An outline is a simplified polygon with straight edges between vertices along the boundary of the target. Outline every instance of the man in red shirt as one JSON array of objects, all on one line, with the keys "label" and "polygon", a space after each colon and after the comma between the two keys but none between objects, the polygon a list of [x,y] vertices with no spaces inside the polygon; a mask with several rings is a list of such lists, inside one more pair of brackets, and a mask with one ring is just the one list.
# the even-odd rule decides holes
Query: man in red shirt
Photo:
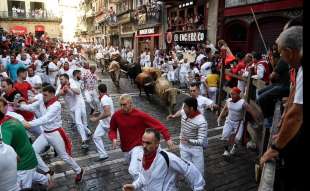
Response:
[{"label": "man in red shirt", "polygon": [[28,91],[33,91],[31,92],[35,93],[35,91],[30,84],[26,81],[27,75],[27,69],[25,68],[20,68],[17,70],[17,74],[18,78],[14,85],[14,88],[21,93],[22,98],[24,98],[27,102],[29,98],[28,94]]},{"label": "man in red shirt", "polygon": [[116,146],[117,134],[117,130],[119,131],[121,147],[122,151],[125,152],[125,157],[129,163],[130,162],[128,171],[132,176],[135,181],[139,175],[139,161],[142,162],[143,153],[142,142],[141,138],[144,133],[146,129],[151,127],[157,130],[162,134],[168,145],[170,149],[174,149],[175,146],[171,139],[168,129],[156,119],[141,111],[135,108],[134,109],[132,98],[129,94],[122,94],[119,99],[121,109],[114,113],[111,119],[110,123],[109,138],[112,142],[112,148],[114,149]]}]

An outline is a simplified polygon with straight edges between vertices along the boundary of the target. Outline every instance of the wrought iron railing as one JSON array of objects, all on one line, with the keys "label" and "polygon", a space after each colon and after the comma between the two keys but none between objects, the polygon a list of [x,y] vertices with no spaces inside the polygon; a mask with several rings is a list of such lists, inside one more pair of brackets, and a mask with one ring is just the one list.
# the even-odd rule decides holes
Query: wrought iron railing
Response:
[{"label": "wrought iron railing", "polygon": [[61,18],[52,13],[49,12],[45,10],[44,11],[30,10],[28,11],[0,11],[0,18],[5,19],[26,19],[49,20],[60,20]]}]

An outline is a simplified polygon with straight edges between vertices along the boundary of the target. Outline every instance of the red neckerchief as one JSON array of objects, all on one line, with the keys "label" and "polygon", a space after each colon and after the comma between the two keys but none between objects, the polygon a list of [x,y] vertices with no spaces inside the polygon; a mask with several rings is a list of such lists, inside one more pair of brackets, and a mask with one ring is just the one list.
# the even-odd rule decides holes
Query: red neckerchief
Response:
[{"label": "red neckerchief", "polygon": [[61,88],[62,90],[65,86],[69,86],[70,88],[70,83],[62,85],[61,84]]},{"label": "red neckerchief", "polygon": [[70,68],[66,68],[68,69],[64,68],[64,71],[69,71]]},{"label": "red neckerchief", "polygon": [[45,107],[47,108],[51,105],[57,101],[58,101],[58,98],[55,96],[53,97],[46,103],[44,103]]},{"label": "red neckerchief", "polygon": [[101,98],[105,95],[109,96],[106,92],[105,94],[99,95],[99,100],[101,100]]},{"label": "red neckerchief", "polygon": [[7,115],[6,115],[1,119],[0,120],[0,125],[1,125],[5,122],[13,118]]},{"label": "red neckerchief", "polygon": [[188,118],[192,119],[193,118],[200,114],[201,113],[197,110],[198,111],[193,111],[189,114]]},{"label": "red neckerchief", "polygon": [[157,147],[154,151],[148,154],[144,154],[143,157],[143,162],[142,162],[144,170],[148,170],[150,167],[152,163],[156,156],[157,152]]},{"label": "red neckerchief", "polygon": [[17,90],[13,87],[7,94],[9,96]]}]

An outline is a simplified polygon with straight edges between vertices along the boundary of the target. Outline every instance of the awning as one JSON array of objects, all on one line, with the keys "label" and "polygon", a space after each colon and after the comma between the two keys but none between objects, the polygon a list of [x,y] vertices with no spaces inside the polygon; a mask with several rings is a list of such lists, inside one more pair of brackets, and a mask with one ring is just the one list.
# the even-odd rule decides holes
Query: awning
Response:
[{"label": "awning", "polygon": [[13,34],[22,35],[26,34],[27,32],[27,28],[23,26],[20,26],[16,25],[18,26],[13,26],[10,30]]},{"label": "awning", "polygon": [[158,37],[162,34],[148,34],[146,35],[137,35],[136,38],[140,38],[153,37]]},{"label": "awning", "polygon": [[44,32],[45,31],[45,27],[42,25],[36,25],[35,27],[35,31],[38,32]]}]

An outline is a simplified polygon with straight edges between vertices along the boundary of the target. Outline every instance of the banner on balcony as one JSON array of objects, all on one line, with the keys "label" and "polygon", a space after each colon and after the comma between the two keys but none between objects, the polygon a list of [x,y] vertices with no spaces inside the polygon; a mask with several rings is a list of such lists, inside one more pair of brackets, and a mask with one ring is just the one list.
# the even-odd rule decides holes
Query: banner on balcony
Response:
[{"label": "banner on balcony", "polygon": [[11,28],[11,32],[14,34],[21,35],[23,35],[27,33],[27,28],[26,27],[17,25],[18,26],[14,26]]},{"label": "banner on balcony", "polygon": [[44,32],[45,31],[45,27],[42,25],[36,25],[35,27],[35,31],[38,32]]},{"label": "banner on balcony", "polygon": [[177,43],[202,43],[206,41],[207,37],[207,31],[205,30],[201,30],[199,31],[178,32],[174,32],[173,35],[173,41]]}]

